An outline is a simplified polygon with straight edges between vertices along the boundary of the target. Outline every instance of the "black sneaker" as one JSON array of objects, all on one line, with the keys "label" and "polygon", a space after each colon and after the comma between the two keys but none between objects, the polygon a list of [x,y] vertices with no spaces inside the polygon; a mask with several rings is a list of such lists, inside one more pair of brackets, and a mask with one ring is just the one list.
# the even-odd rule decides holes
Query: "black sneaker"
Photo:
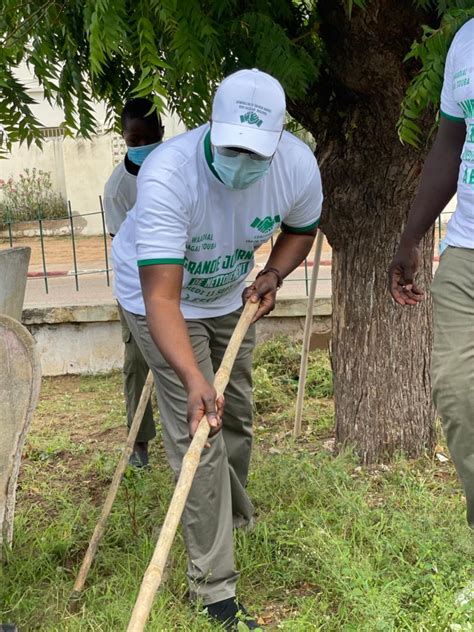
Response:
[{"label": "black sneaker", "polygon": [[132,453],[129,459],[129,465],[136,468],[142,468],[147,467],[149,463],[148,458],[148,442],[136,442]]},{"label": "black sneaker", "polygon": [[205,606],[205,609],[209,617],[222,624],[227,632],[233,632],[237,631],[239,622],[245,624],[249,630],[257,630],[261,629],[257,623],[249,614],[245,608],[233,597]]},{"label": "black sneaker", "polygon": [[17,628],[15,624],[7,623],[5,624],[1,624],[0,622],[0,632],[17,632]]}]

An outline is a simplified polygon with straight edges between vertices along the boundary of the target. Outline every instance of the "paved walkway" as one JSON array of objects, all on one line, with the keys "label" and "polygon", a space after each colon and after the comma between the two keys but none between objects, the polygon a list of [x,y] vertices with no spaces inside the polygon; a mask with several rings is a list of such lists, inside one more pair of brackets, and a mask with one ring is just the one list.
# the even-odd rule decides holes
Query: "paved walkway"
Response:
[{"label": "paved walkway", "polygon": [[[26,291],[25,308],[38,307],[97,304],[113,302],[113,296],[112,287],[108,286],[105,273],[82,275],[78,276],[79,291],[76,290],[75,279],[71,276],[61,276],[48,278],[48,293],[46,293],[44,280],[39,278],[29,278]],[[293,272],[285,282],[279,293],[280,296],[300,298],[307,295],[307,289],[309,285],[312,267],[308,267],[307,274],[307,280],[305,280],[305,270],[303,266]],[[329,297],[331,293],[331,278],[330,265],[320,266],[317,297]],[[264,265],[258,264],[250,276],[250,281]]]},{"label": "paved walkway", "polygon": [[[112,275],[110,274],[110,287],[107,283],[105,252],[103,236],[79,237],[75,240],[75,250],[76,268],[79,273],[77,278],[78,290],[76,288],[76,280],[74,276],[74,257],[71,239],[68,235],[61,237],[47,237],[44,241],[44,260],[49,276],[47,293],[43,273],[43,255],[38,237],[28,237],[14,240],[14,246],[30,246],[32,250],[25,302],[25,307],[41,307],[108,303],[114,301],[112,289]],[[312,269],[311,264],[306,267],[302,265],[286,279],[280,295],[287,297],[305,297],[308,292]],[[331,274],[330,269],[331,249],[325,242],[322,257],[323,265],[320,266],[319,281],[317,291],[318,296],[327,297],[331,295]],[[263,268],[270,252],[270,243],[261,247],[256,254],[256,267],[248,279],[253,280],[254,276]],[[110,241],[107,237],[108,251],[110,248]]]}]

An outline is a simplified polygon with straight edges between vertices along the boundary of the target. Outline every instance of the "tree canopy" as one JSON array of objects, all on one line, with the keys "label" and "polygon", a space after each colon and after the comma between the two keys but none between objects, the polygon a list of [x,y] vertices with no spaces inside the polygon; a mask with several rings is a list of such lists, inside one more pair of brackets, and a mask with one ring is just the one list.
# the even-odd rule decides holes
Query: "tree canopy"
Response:
[{"label": "tree canopy", "polygon": [[[116,115],[127,97],[153,95],[155,105],[160,111],[166,102],[191,127],[209,118],[210,100],[217,82],[228,73],[243,67],[257,67],[272,74],[282,82],[289,99],[303,100],[310,94],[317,109],[319,92],[324,96],[323,80],[331,72],[319,7],[325,0],[9,0],[4,0],[0,17],[0,122],[6,134],[6,147],[16,140],[41,144],[41,126],[31,111],[32,99],[17,77],[16,69],[25,62],[42,86],[46,100],[64,110],[64,131],[88,137],[97,129],[93,113],[93,101],[104,101],[108,109],[108,124],[117,125]],[[417,145],[421,132],[417,122],[426,108],[437,105],[441,88],[445,55],[453,35],[463,22],[474,16],[474,0],[412,0],[413,10],[420,15],[420,37],[407,52],[406,63],[414,65],[413,79],[402,106],[398,129],[401,140]],[[354,11],[371,11],[371,0],[339,0],[337,4],[344,5],[347,20]]]},{"label": "tree canopy", "polygon": [[[47,100],[63,109],[65,133],[89,136],[97,130],[93,114],[93,101],[104,101],[108,109],[108,124],[113,127],[126,98],[153,95],[155,107],[161,110],[165,103],[191,127],[208,120],[213,90],[222,77],[239,68],[257,67],[276,76],[284,86],[290,116],[317,139],[317,153],[326,195],[321,226],[332,248],[332,337],[331,350],[334,379],[336,439],[339,445],[351,443],[365,462],[373,462],[403,452],[414,457],[432,448],[435,437],[430,389],[431,312],[429,299],[413,310],[399,311],[386,291],[386,270],[395,250],[421,171],[424,152],[403,146],[398,139],[416,146],[423,146],[438,107],[446,54],[454,33],[474,14],[474,0],[133,0],[4,0],[0,20],[0,84],[0,122],[8,135],[7,146],[16,140],[41,143],[42,131],[31,110],[31,101],[15,70],[25,62],[40,82]],[[425,288],[431,280],[433,244],[430,233],[422,243],[422,264],[417,278]]]}]

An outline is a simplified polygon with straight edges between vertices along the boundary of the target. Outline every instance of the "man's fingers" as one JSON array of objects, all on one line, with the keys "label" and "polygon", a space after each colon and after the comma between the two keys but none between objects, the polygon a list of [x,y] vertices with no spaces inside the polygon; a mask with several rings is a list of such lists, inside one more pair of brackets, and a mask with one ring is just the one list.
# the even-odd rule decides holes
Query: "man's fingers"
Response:
[{"label": "man's fingers", "polygon": [[219,419],[222,420],[223,415],[224,411],[225,400],[223,395],[222,395],[217,398],[216,402],[216,406],[217,414]]},{"label": "man's fingers", "polygon": [[261,299],[261,303],[252,321],[254,323],[264,316],[272,311],[275,307],[275,303],[276,293],[268,293]]},{"label": "man's fingers", "polygon": [[244,302],[251,301],[249,302],[255,303],[259,301],[260,299],[259,295],[255,287],[253,286],[249,286],[243,293],[243,298]]},{"label": "man's fingers", "polygon": [[[208,422],[210,426],[210,436],[212,436],[219,432],[222,426],[222,421],[221,416],[219,413],[219,408],[217,405],[216,399],[214,397],[210,397],[204,400],[205,408],[205,412]],[[223,404],[219,405],[222,409]]]},{"label": "man's fingers", "polygon": [[392,297],[398,304],[403,305],[405,304],[404,300],[401,294],[400,275],[397,271],[393,270],[389,270],[389,290]]},{"label": "man's fingers", "polygon": [[420,302],[423,298],[423,291],[416,286],[414,285],[409,285],[407,284],[404,288],[404,292],[406,296],[409,299],[415,302]]},{"label": "man's fingers", "polygon": [[211,427],[215,427],[219,424],[219,420],[216,408],[216,403],[214,398],[209,398],[205,400],[205,413],[207,417],[209,423]]},{"label": "man's fingers", "polygon": [[403,306],[407,304],[404,297],[401,291],[398,290],[398,288],[391,288],[391,294],[396,303]]},{"label": "man's fingers", "polygon": [[400,305],[415,305],[422,301],[424,297],[424,293],[421,289],[414,285],[402,285],[398,284],[390,287],[391,294],[394,300]]},{"label": "man's fingers", "polygon": [[424,292],[413,283],[413,268],[408,266],[396,266],[389,270],[389,291],[396,303],[403,306],[408,305],[415,305],[423,300]]}]

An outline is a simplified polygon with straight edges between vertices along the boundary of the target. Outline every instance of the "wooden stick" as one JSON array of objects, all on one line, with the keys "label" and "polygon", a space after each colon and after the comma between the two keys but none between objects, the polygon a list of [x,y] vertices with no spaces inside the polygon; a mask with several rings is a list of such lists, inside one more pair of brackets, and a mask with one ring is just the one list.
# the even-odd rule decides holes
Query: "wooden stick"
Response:
[{"label": "wooden stick", "polygon": [[320,264],[321,255],[324,238],[324,235],[320,229],[317,235],[309,293],[307,311],[305,322],[300,368],[297,398],[296,403],[296,409],[293,433],[294,438],[299,437],[301,433],[302,417],[308,363],[309,348],[312,330],[314,303]]},{"label": "wooden stick", "polygon": [[[171,502],[162,527],[159,538],[149,565],[145,573],[127,630],[127,632],[139,632],[143,630],[150,613],[155,595],[160,585],[164,569],[195,474],[200,461],[201,453],[208,439],[210,427],[205,415],[201,421],[186,454],[183,459],[181,470]],[[228,383],[235,359],[243,339],[260,304],[247,302],[227,347],[220,367],[215,376],[214,385],[218,396],[222,395]]]},{"label": "wooden stick", "polygon": [[113,503],[116,497],[121,480],[130,458],[143,417],[144,413],[152,392],[154,383],[152,371],[149,370],[141,395],[129,432],[125,446],[119,462],[117,466],[104,504],[99,518],[90,541],[79,572],[74,585],[73,591],[70,598],[72,602],[76,601],[80,598],[89,571],[94,557],[101,539],[104,533],[107,520],[111,511]]}]

